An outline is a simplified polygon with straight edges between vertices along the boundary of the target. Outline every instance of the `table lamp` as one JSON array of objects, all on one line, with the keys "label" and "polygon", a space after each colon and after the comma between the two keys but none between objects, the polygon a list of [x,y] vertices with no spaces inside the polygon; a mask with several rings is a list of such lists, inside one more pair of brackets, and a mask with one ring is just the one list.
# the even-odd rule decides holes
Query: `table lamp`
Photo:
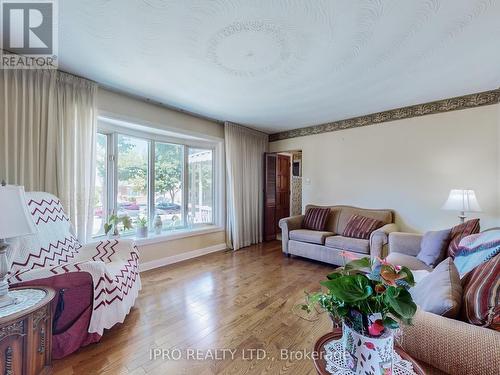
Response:
[{"label": "table lamp", "polygon": [[0,188],[0,205],[2,212],[0,216],[0,308],[10,305],[15,303],[15,299],[9,294],[8,289],[7,275],[10,268],[8,262],[6,253],[9,246],[5,239],[18,237],[35,233],[37,231],[31,215],[28,210],[25,195],[24,187],[8,185],[2,182]]},{"label": "table lamp", "polygon": [[442,209],[446,210],[459,211],[460,213],[459,217],[462,224],[466,219],[465,212],[481,212],[481,209],[479,205],[474,191],[472,190],[452,189],[450,192],[447,200],[443,206]]}]

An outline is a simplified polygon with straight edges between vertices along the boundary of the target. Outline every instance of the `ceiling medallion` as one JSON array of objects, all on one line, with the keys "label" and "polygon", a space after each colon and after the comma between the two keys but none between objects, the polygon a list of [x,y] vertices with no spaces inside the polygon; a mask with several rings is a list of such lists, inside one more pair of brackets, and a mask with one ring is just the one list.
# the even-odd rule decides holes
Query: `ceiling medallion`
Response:
[{"label": "ceiling medallion", "polygon": [[278,26],[266,22],[256,21],[250,21],[246,22],[236,22],[218,31],[208,42],[207,56],[208,60],[224,72],[235,76],[246,77],[252,77],[274,71],[290,58],[291,54],[288,42],[284,34]]}]

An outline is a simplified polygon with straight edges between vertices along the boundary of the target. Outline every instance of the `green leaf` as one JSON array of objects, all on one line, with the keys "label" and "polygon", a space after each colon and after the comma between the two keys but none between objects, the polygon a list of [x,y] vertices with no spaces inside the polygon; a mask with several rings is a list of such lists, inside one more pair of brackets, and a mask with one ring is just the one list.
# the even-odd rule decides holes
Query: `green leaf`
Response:
[{"label": "green leaf", "polygon": [[412,272],[408,267],[404,266],[403,265],[400,272],[404,272],[406,275],[406,277],[404,279],[409,285],[411,287],[415,285],[414,277]]},{"label": "green leaf", "polygon": [[398,322],[393,319],[392,318],[387,316],[383,319],[383,323],[384,327],[388,328],[389,329],[395,329],[399,328],[399,326]]},{"label": "green leaf", "polygon": [[361,270],[369,272],[371,267],[371,261],[369,257],[366,257],[348,262],[344,267],[344,270],[348,272],[353,271],[361,271]]},{"label": "green leaf", "polygon": [[111,229],[112,229],[112,225],[107,223],[105,223],[104,225],[104,229],[106,236]]},{"label": "green leaf", "polygon": [[319,282],[320,284],[329,289],[331,294],[337,299],[346,303],[352,303],[364,300],[373,294],[373,290],[368,279],[362,275],[345,275],[345,276],[331,280]]},{"label": "green leaf", "polygon": [[337,278],[342,276],[342,274],[338,272],[333,272],[327,275],[327,279],[332,280],[336,279]]},{"label": "green leaf", "polygon": [[411,319],[415,313],[417,308],[416,304],[413,301],[410,293],[404,289],[400,289],[393,287],[388,287],[384,296],[385,301],[389,306],[391,310],[395,315],[398,318],[404,321],[407,321]]}]

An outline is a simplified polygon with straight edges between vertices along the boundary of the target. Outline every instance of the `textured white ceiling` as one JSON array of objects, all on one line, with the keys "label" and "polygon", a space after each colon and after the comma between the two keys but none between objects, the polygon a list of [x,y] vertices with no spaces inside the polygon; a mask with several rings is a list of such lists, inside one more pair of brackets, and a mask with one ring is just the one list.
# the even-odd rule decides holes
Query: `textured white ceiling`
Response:
[{"label": "textured white ceiling", "polygon": [[274,132],[343,119],[393,108],[492,89],[500,87],[500,1],[487,0],[172,0],[60,0],[60,54],[61,68],[114,88],[217,119],[238,122],[269,132]]}]

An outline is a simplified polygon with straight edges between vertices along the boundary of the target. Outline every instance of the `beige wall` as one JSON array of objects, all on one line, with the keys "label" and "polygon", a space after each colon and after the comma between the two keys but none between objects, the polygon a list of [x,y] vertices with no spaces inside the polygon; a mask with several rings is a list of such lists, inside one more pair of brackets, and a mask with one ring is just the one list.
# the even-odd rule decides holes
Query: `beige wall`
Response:
[{"label": "beige wall", "polygon": [[[183,132],[220,138],[224,138],[224,127],[220,124],[202,119],[172,110],[124,95],[100,88],[98,94],[98,106],[100,114],[111,115],[130,121],[134,120],[141,124],[147,125],[168,130],[178,130]],[[225,231],[206,234],[139,246],[140,254],[142,263],[148,262],[180,254],[221,244],[225,242]]]},{"label": "beige wall", "polygon": [[98,92],[98,107],[101,114],[111,114],[115,115],[119,118],[124,117],[129,120],[135,120],[139,123],[169,130],[173,130],[177,129],[189,133],[195,133],[220,138],[224,138],[224,130],[223,125],[210,121],[172,110],[148,102],[100,88]]},{"label": "beige wall", "polygon": [[212,233],[199,235],[157,243],[141,246],[139,246],[140,254],[140,262],[143,263],[149,262],[164,258],[171,257],[181,254],[218,245],[225,243],[225,232],[222,231]]},{"label": "beige wall", "polygon": [[500,225],[500,151],[500,104],[470,109],[389,122],[377,125],[290,139],[271,143],[270,148],[273,152],[299,149],[303,150],[303,203],[328,204],[349,204],[372,208],[394,208],[397,212],[397,221],[403,230],[420,231],[450,227],[457,222],[457,213],[440,210],[451,188],[467,188],[475,190],[483,212],[474,215],[481,218],[483,228]]}]

